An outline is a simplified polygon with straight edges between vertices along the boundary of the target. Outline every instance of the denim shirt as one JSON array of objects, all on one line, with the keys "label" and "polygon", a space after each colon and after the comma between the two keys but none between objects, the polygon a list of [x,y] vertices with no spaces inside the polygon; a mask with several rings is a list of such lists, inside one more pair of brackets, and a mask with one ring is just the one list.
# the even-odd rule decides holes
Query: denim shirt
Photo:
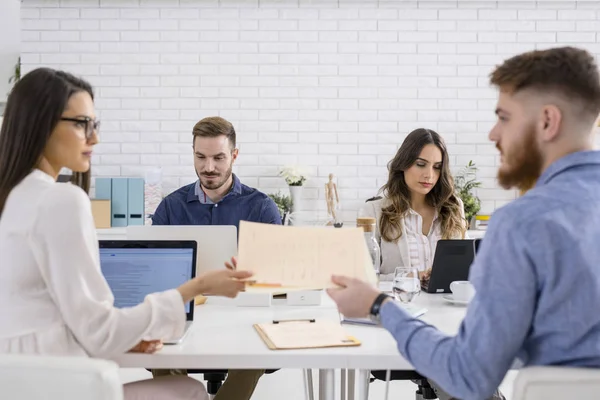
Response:
[{"label": "denim shirt", "polygon": [[237,176],[233,175],[233,184],[231,190],[217,203],[206,201],[201,202],[198,197],[203,195],[203,191],[197,192],[196,183],[189,184],[175,191],[162,200],[152,217],[152,225],[234,225],[239,230],[239,224],[240,220],[273,224],[281,224],[281,217],[275,202],[265,194],[255,189],[242,184]]}]

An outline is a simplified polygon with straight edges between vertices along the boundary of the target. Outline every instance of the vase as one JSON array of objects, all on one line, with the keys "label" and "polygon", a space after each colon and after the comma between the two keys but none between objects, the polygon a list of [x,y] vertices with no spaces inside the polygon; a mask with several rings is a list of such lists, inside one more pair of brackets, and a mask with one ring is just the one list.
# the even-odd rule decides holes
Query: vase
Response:
[{"label": "vase", "polygon": [[148,169],[145,173],[144,198],[145,208],[145,216],[144,225],[152,225],[152,216],[162,200],[162,169],[158,167]]},{"label": "vase", "polygon": [[292,213],[300,211],[303,209],[302,204],[302,202],[303,186],[289,186],[289,189],[292,201],[293,202],[292,207]]}]

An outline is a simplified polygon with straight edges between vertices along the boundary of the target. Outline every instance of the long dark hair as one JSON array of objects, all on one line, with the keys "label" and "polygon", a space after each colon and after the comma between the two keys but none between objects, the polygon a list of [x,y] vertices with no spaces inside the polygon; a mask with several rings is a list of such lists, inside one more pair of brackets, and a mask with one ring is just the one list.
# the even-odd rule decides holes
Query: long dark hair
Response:
[{"label": "long dark hair", "polygon": [[380,189],[390,203],[383,208],[380,223],[381,236],[385,240],[391,242],[397,242],[402,234],[402,221],[411,206],[411,193],[404,177],[404,171],[413,166],[425,145],[432,144],[438,147],[442,155],[442,163],[439,180],[426,197],[426,203],[438,210],[442,225],[442,237],[446,239],[465,236],[466,224],[461,215],[460,204],[455,192],[454,183],[449,166],[449,161],[446,146],[441,136],[433,130],[420,128],[411,132],[406,138],[392,160],[388,164],[389,175],[387,183]]},{"label": "long dark hair", "polygon": [[58,123],[65,108],[71,96],[79,92],[88,92],[93,100],[93,90],[89,83],[68,73],[47,68],[41,68],[31,71],[16,83],[8,98],[2,126],[0,130],[0,218],[8,196],[12,189],[22,181],[38,164],[51,134]]},{"label": "long dark hair", "polygon": [[70,181],[73,184],[80,187],[81,188],[87,193],[89,193],[90,186],[91,180],[91,168],[87,170],[89,171],[83,172],[73,172]]}]

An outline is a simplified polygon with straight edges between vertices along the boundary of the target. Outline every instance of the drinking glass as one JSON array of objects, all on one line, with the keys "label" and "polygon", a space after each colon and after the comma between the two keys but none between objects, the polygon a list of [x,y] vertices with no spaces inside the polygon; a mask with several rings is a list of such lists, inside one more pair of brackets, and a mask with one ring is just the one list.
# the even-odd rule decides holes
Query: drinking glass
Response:
[{"label": "drinking glass", "polygon": [[395,298],[403,303],[410,303],[413,299],[421,291],[421,287],[417,268],[411,267],[397,267],[395,269],[393,285],[393,293]]}]

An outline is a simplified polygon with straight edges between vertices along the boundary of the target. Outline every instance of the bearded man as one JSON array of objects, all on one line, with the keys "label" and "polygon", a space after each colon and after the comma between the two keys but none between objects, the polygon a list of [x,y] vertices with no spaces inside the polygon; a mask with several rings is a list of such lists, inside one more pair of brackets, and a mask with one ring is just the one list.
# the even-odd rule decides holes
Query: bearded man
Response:
[{"label": "bearded man", "polygon": [[201,120],[193,127],[193,147],[194,165],[198,180],[175,191],[166,197],[158,206],[152,218],[152,225],[235,225],[238,229],[240,220],[281,225],[281,217],[275,202],[265,194],[241,183],[238,177],[232,172],[233,166],[239,155],[239,150],[236,146],[236,133],[232,124],[221,117],[209,117]]},{"label": "bearded man", "polygon": [[594,57],[586,51],[571,46],[524,53],[508,59],[491,73],[491,84],[500,89],[496,110],[497,122],[488,135],[502,154],[497,180],[505,188],[530,189],[522,196],[494,213],[468,276],[476,291],[457,336],[447,335],[418,319],[413,318],[386,295],[363,281],[335,275],[332,280],[340,287],[327,290],[346,317],[372,317],[393,335],[400,352],[419,373],[432,381],[449,397],[467,400],[490,398],[516,359],[526,366],[600,367],[600,316],[596,308],[600,301],[600,245],[600,152],[594,150],[594,127],[600,112],[600,79]]}]

